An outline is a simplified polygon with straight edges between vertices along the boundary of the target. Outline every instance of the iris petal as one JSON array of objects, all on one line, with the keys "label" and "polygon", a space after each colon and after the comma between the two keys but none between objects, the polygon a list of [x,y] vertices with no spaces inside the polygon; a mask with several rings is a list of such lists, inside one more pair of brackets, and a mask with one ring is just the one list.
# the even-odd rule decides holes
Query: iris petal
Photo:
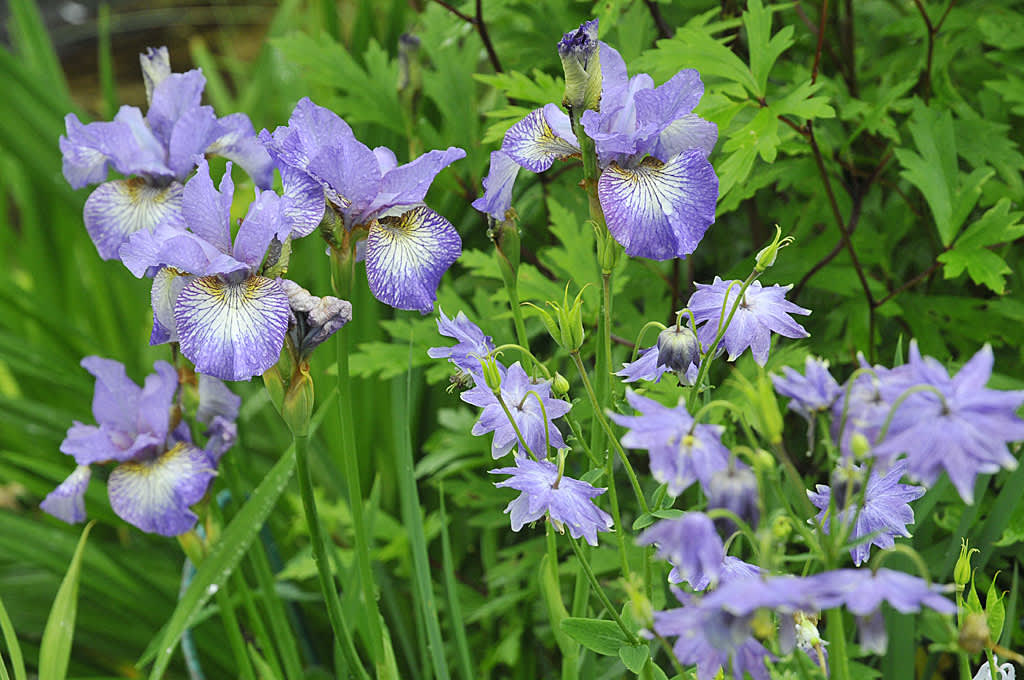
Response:
[{"label": "iris petal", "polygon": [[111,474],[108,481],[108,490],[111,506],[120,517],[144,531],[169,536],[178,535],[192,529],[198,517],[188,507],[203,497],[211,479],[216,473],[204,451],[188,444],[180,443],[172,449],[152,460],[127,462],[117,467]]},{"label": "iris petal", "polygon": [[542,108],[534,110],[507,131],[501,150],[523,167],[537,173],[547,170],[555,160],[567,157],[579,153],[577,140],[565,124],[569,118],[552,103]]},{"label": "iris petal", "polygon": [[183,288],[176,301],[174,313],[182,353],[195,364],[196,370],[225,380],[245,380],[260,374],[278,361],[289,319],[288,299],[278,280],[254,275],[238,283],[229,283],[218,277],[198,277]]},{"label": "iris petal", "polygon": [[175,181],[164,187],[149,186],[142,178],[109,181],[96,188],[86,201],[84,209],[84,223],[101,257],[108,260],[117,258],[120,246],[126,242],[131,234],[143,229],[151,230],[161,225],[183,230],[185,226],[181,211],[183,186]]},{"label": "iris petal", "polygon": [[475,200],[472,204],[474,208],[500,221],[506,219],[507,212],[511,206],[512,191],[520,166],[503,151],[498,150],[491,153],[490,160],[490,168],[487,176],[482,180],[485,191],[483,196]]},{"label": "iris petal", "polygon": [[449,221],[425,206],[418,206],[398,217],[383,217],[373,223],[366,241],[366,270],[370,289],[376,298],[398,309],[418,310],[426,314],[432,310],[437,287],[443,274],[461,253],[461,239]]},{"label": "iris petal", "polygon": [[91,469],[85,465],[79,465],[58,487],[48,494],[40,506],[44,511],[57,518],[72,524],[84,521],[85,517],[84,496],[91,477]]},{"label": "iris petal", "polygon": [[701,149],[690,149],[664,163],[649,157],[636,168],[623,168],[614,163],[605,169],[598,181],[599,199],[604,210],[609,230],[618,242],[624,246],[628,255],[660,260],[682,257],[693,252],[710,224],[714,222],[714,211],[718,193],[718,179]]}]

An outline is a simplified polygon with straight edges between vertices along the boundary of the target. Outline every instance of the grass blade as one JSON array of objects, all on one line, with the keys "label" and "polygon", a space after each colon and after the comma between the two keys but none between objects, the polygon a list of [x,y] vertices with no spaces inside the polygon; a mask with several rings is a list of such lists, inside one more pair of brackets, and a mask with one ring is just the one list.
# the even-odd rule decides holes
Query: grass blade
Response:
[{"label": "grass blade", "polygon": [[0,625],[11,661],[12,670],[14,675],[14,680],[27,680],[27,678],[20,646],[16,636],[14,628],[1,599],[0,600]]},{"label": "grass blade", "polygon": [[94,523],[90,522],[83,531],[64,578],[59,588],[43,632],[40,649],[39,676],[40,680],[64,680],[69,664],[77,610],[79,579],[81,569],[82,557],[88,536]]}]

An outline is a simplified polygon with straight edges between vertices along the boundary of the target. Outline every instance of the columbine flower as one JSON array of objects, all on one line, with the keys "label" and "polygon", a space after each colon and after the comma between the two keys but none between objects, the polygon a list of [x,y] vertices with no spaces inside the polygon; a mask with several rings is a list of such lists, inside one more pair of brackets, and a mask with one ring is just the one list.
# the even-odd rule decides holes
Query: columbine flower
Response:
[{"label": "columbine flower", "polygon": [[[567,401],[551,398],[551,382],[532,382],[520,363],[516,363],[506,369],[498,364],[498,369],[501,375],[500,392],[503,400],[523,437],[522,443],[535,455],[543,457],[545,449],[545,428],[551,444],[555,449],[567,447],[553,420],[566,414],[572,407]],[[484,409],[471,433],[477,436],[493,431],[492,454],[494,459],[500,458],[509,452],[518,441],[515,429],[492,390],[479,380],[473,388],[462,393],[461,400]],[[544,413],[548,418],[545,427]],[[544,404],[543,411],[540,402]]]},{"label": "columbine flower", "polygon": [[652,475],[657,481],[667,484],[669,495],[677,496],[698,479],[706,490],[714,473],[728,467],[730,453],[721,443],[722,426],[699,424],[693,427],[694,422],[682,401],[673,409],[628,390],[626,396],[630,406],[641,413],[638,417],[609,413],[610,417],[617,423],[630,429],[620,442],[626,447],[649,450]]},{"label": "columbine flower", "polygon": [[283,175],[288,174],[294,182],[317,186],[342,219],[347,247],[364,238],[367,280],[371,291],[378,300],[397,308],[431,312],[440,278],[461,252],[461,239],[450,222],[423,204],[423,200],[435,176],[451,163],[464,157],[465,151],[456,147],[428,152],[410,163],[399,166],[394,153],[385,147],[369,148],[357,140],[348,124],[334,113],[304,98],[296,106],[286,127],[278,127],[272,135],[264,129],[259,136]]},{"label": "columbine flower", "polygon": [[[811,314],[810,310],[798,306],[784,299],[785,294],[792,286],[774,285],[765,289],[759,281],[754,281],[748,287],[721,341],[728,354],[728,361],[734,361],[745,349],[750,348],[755,361],[762,366],[767,362],[772,332],[791,338],[809,337],[806,330],[791,318],[790,314]],[[718,332],[720,319],[727,319],[742,285],[741,281],[725,281],[716,276],[712,284],[696,284],[697,289],[692,295],[687,304],[699,326],[697,333],[702,346],[710,348]]]},{"label": "columbine flower", "polygon": [[[637,359],[632,362],[624,362],[622,368],[614,374],[623,378],[622,382],[629,383],[644,380],[657,383],[666,372],[671,372],[668,366],[659,364],[658,361],[659,353],[656,345],[639,350]],[[678,375],[681,384],[692,385],[696,380],[699,370],[699,363],[691,364],[684,374]]]},{"label": "columbine flower", "polygon": [[[84,209],[84,223],[102,259],[113,259],[132,233],[164,226],[183,230],[185,218],[182,213],[182,184],[196,166],[196,160],[205,153],[213,153],[234,160],[248,171],[259,187],[270,188],[273,170],[270,157],[257,141],[252,124],[245,114],[239,113],[217,119],[212,107],[199,105],[206,80],[199,69],[178,74],[171,73],[167,49],[163,47],[140,54],[149,108],[144,118],[138,107],[122,106],[113,121],[82,124],[74,113],[65,117],[67,135],[59,137],[65,179],[76,189],[95,183],[103,183],[89,196]],[[106,182],[110,166],[128,178]]]},{"label": "columbine flower", "polygon": [[[857,520],[848,540],[854,540],[873,535],[871,542],[863,542],[850,550],[855,565],[859,566],[869,558],[871,544],[884,549],[894,546],[894,536],[911,537],[905,525],[914,523],[914,514],[908,503],[919,498],[926,492],[923,487],[900,484],[899,480],[906,471],[906,461],[900,461],[887,471],[873,471],[864,491],[864,502],[858,513],[856,505],[860,491],[860,483],[847,488],[843,481],[834,478],[833,485],[837,489],[835,510],[842,525],[848,525],[856,515]],[[831,518],[826,516],[832,496],[832,487],[816,484],[817,493],[807,491],[809,499],[821,511],[816,518],[828,534],[831,527]],[[857,466],[853,466],[856,472],[863,471]]]},{"label": "columbine flower", "polygon": [[815,414],[830,409],[836,401],[843,394],[843,390],[828,370],[829,362],[808,355],[805,360],[805,371],[803,376],[791,367],[783,367],[784,377],[773,375],[771,377],[776,392],[791,399],[788,405],[789,409],[799,414],[809,421],[813,419]]},{"label": "columbine flower", "polygon": [[[703,94],[703,85],[696,70],[685,69],[657,88],[646,73],[629,78],[623,59],[615,49],[599,42],[599,70],[603,78],[599,111],[586,110],[580,120],[588,136],[594,140],[601,173],[597,189],[609,231],[629,255],[661,260],[685,256],[693,252],[713,220],[719,182],[707,157],[717,141],[717,126],[691,113]],[[510,206],[512,184],[520,166],[532,172],[544,172],[557,160],[579,155],[580,149],[568,116],[552,103],[531,112],[507,131],[500,151],[492,154],[488,178],[484,180],[485,195],[473,203],[475,208],[502,221]],[[596,22],[587,22],[577,34],[587,38],[590,25],[596,32]]]},{"label": "columbine flower", "polygon": [[432,358],[446,358],[458,368],[472,376],[479,375],[481,369],[480,358],[486,356],[495,348],[492,338],[488,336],[461,311],[453,318],[448,318],[440,308],[437,323],[438,331],[441,335],[456,339],[458,343],[451,347],[433,347],[428,349],[428,355]]},{"label": "columbine flower", "polygon": [[815,599],[818,609],[827,609],[843,605],[858,617],[861,640],[861,647],[878,654],[884,653],[887,646],[886,627],[880,610],[883,600],[900,613],[915,613],[926,607],[941,613],[950,614],[957,612],[955,604],[941,595],[950,589],[939,585],[930,585],[920,578],[901,572],[880,568],[876,572],[866,569],[842,569],[816,574],[805,579],[815,591]]},{"label": "columbine flower", "polygon": [[271,191],[258,192],[232,242],[230,211],[234,188],[229,167],[220,183],[220,190],[215,189],[205,159],[192,179],[185,185],[182,209],[189,231],[161,229],[136,233],[121,249],[123,263],[139,277],[151,267],[161,267],[153,282],[154,328],[151,343],[179,341],[182,353],[196,365],[197,371],[228,380],[243,380],[259,375],[278,361],[292,311],[280,280],[261,274],[277,262],[264,259],[272,243],[282,243],[292,235],[294,223],[284,212],[289,203]]},{"label": "columbine flower", "polygon": [[148,376],[142,389],[128,378],[123,365],[118,362],[93,356],[83,360],[82,365],[97,378],[92,408],[98,427],[74,422],[61,446],[61,451],[74,457],[78,466],[64,482],[48,495],[41,505],[43,510],[69,523],[82,522],[85,517],[84,497],[91,473],[89,465],[111,461],[119,462],[108,478],[108,490],[111,506],[117,515],[144,531],[170,536],[183,533],[193,527],[198,517],[188,508],[204,496],[220,457],[234,442],[234,423],[240,400],[220,385],[201,379],[199,420],[210,425],[206,449],[194,446],[188,427],[179,421],[174,399],[178,386],[178,376],[173,366],[161,360],[154,364],[155,374]]},{"label": "columbine flower", "polygon": [[859,367],[870,371],[849,379],[831,407],[832,413],[831,433],[834,441],[838,443],[844,456],[848,458],[852,455],[854,437],[861,436],[871,445],[875,444],[886,420],[893,416],[890,428],[894,432],[899,430],[904,420],[899,413],[892,413],[893,400],[915,382],[909,374],[909,366],[904,365],[891,369],[880,366],[872,367],[862,355],[858,354]]},{"label": "columbine flower", "polygon": [[[708,501],[708,509],[725,509],[731,511],[752,528],[757,527],[760,516],[758,480],[749,468],[734,464],[714,474],[706,490]],[[731,534],[738,529],[734,521],[728,518],[717,518],[715,522],[716,528],[725,535]]]},{"label": "columbine flower", "polygon": [[596,506],[592,499],[604,493],[607,489],[594,487],[588,483],[560,475],[557,465],[545,460],[538,461],[518,456],[515,460],[516,466],[490,470],[491,474],[504,474],[513,475],[509,479],[496,483],[495,487],[509,487],[523,492],[509,504],[504,511],[510,514],[512,530],[518,532],[526,523],[536,521],[547,512],[556,528],[562,532],[562,525],[567,526],[573,538],[584,537],[591,546],[598,546],[597,531],[611,531],[613,524],[611,516]]},{"label": "columbine flower", "polygon": [[684,581],[696,589],[698,582],[714,586],[718,582],[723,566],[725,555],[722,541],[715,529],[712,520],[701,512],[688,512],[677,518],[661,520],[643,532],[636,541],[640,545],[657,545],[657,556],[668,561],[675,567],[669,577],[670,582],[677,583]]},{"label": "columbine flower", "polygon": [[[987,345],[977,353],[951,378],[944,367],[935,359],[921,356],[916,341],[911,341],[907,368],[909,381],[932,388],[911,393],[897,408],[898,421],[894,423],[873,453],[883,457],[907,453],[907,474],[929,485],[934,483],[944,469],[965,502],[972,503],[975,476],[980,473],[995,473],[1001,468],[1015,469],[1018,462],[1005,446],[1009,442],[1024,440],[1024,422],[1015,413],[1024,400],[1024,391],[996,391],[985,387],[991,375],[993,360],[992,348]],[[888,396],[892,404],[899,398],[893,388]]]}]

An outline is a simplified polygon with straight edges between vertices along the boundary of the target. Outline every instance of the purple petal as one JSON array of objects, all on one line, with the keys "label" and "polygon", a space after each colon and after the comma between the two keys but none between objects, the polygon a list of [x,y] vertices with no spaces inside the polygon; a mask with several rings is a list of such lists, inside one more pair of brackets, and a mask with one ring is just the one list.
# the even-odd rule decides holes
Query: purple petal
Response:
[{"label": "purple petal", "polygon": [[404,165],[395,168],[384,174],[380,181],[379,192],[368,210],[379,213],[395,206],[406,206],[421,203],[434,179],[440,171],[457,160],[464,158],[466,153],[462,148],[450,147],[445,150],[433,150]]},{"label": "purple petal", "polygon": [[273,162],[265,147],[260,143],[249,117],[243,113],[234,113],[217,120],[217,135],[213,142],[206,148],[206,153],[215,154],[235,162],[247,172],[260,189],[271,189],[273,181]]},{"label": "purple petal", "polygon": [[226,380],[245,380],[262,373],[278,361],[290,315],[287,296],[278,281],[254,275],[239,283],[230,284],[217,277],[210,276],[195,279],[182,290],[175,305],[175,319],[183,355],[195,364],[197,372],[204,373]]},{"label": "purple petal", "polygon": [[149,271],[151,267],[173,267],[181,274],[207,275],[226,274],[248,270],[249,266],[220,251],[217,247],[193,233],[160,226],[152,232],[140,231],[132,235],[126,244],[120,248],[119,255],[127,268],[134,274],[140,277]]},{"label": "purple petal", "polygon": [[229,163],[220,183],[219,190],[214,187],[207,161],[204,159],[199,162],[196,173],[185,185],[182,198],[182,213],[190,231],[211,244],[223,253],[231,253],[231,206],[233,198],[234,186],[231,176],[231,167]]},{"label": "purple petal", "polygon": [[179,180],[184,180],[203,156],[204,151],[217,139],[219,131],[212,107],[206,106],[185,111],[174,124],[168,144],[168,157],[167,164]]},{"label": "purple petal", "polygon": [[[174,315],[174,305],[181,291],[194,277],[190,276],[170,267],[162,267],[154,277],[151,292],[151,302],[154,312],[154,335],[150,341],[150,345],[161,344],[167,342],[178,342],[178,337]],[[157,333],[158,327],[161,332]]]},{"label": "purple petal", "polygon": [[313,232],[319,225],[324,215],[326,206],[324,188],[308,175],[301,171],[285,165],[280,168],[283,190],[280,212],[281,218],[290,228],[292,238],[300,238]]},{"label": "purple petal", "polygon": [[124,365],[117,361],[96,356],[88,356],[81,361],[81,366],[96,378],[95,390],[92,405],[92,411],[97,423],[114,427],[121,431],[135,432],[137,404],[143,390],[133,381],[127,377]]},{"label": "purple petal", "polygon": [[166,361],[158,361],[154,363],[155,373],[147,376],[137,404],[137,431],[152,434],[161,441],[165,439],[169,429],[170,411],[178,386],[178,377],[176,369]]},{"label": "purple petal", "polygon": [[172,73],[163,78],[160,83],[153,87],[150,106],[146,116],[146,121],[165,147],[169,147],[176,124],[187,114],[199,108],[202,94],[205,84],[205,79],[200,70],[192,70],[185,73]]},{"label": "purple petal", "polygon": [[73,188],[78,189],[88,185],[106,181],[111,161],[106,151],[109,136],[115,138],[111,141],[116,144],[120,135],[127,136],[127,131],[117,123],[110,122],[92,123],[84,126],[74,113],[68,113],[65,118],[67,135],[59,137],[59,146],[62,153],[62,169],[64,176]]},{"label": "purple petal", "polygon": [[85,516],[84,496],[91,478],[91,469],[86,465],[79,465],[57,488],[50,492],[40,504],[40,508],[49,514],[67,523],[74,524],[84,521]]},{"label": "purple petal", "polygon": [[496,220],[505,220],[507,213],[511,206],[512,189],[521,166],[503,151],[499,150],[491,153],[490,158],[490,166],[488,174],[483,180],[485,192],[483,196],[473,201],[472,206],[477,210],[491,216]]},{"label": "purple petal", "polygon": [[418,310],[425,314],[432,310],[437,287],[443,274],[461,253],[461,239],[449,221],[424,205],[408,211],[400,217],[387,217],[377,220],[371,227],[366,243],[366,268],[369,286],[377,299],[399,309]]},{"label": "purple petal", "polygon": [[718,179],[702,150],[692,149],[663,164],[649,157],[635,169],[621,168],[615,163],[604,170],[598,182],[598,193],[606,217],[609,230],[629,255],[661,260],[687,256],[694,251],[709,225],[713,223],[718,192]]},{"label": "purple petal", "polygon": [[219,379],[209,375],[198,374],[198,382],[199,404],[195,417],[198,422],[210,425],[215,417],[221,417],[232,422],[237,419],[242,397],[235,394]]},{"label": "purple petal", "polygon": [[123,463],[112,472],[108,481],[108,492],[112,508],[121,518],[146,532],[169,536],[175,536],[190,530],[198,518],[188,507],[201,500],[216,473],[205,453],[191,445],[180,444],[153,460]]},{"label": "purple petal", "polygon": [[109,155],[116,170],[125,175],[142,175],[157,178],[171,178],[174,172],[165,164],[166,147],[154,134],[147,124],[138,108],[129,106],[122,106],[114,118],[113,124],[118,133],[105,138],[105,152]]},{"label": "purple petal", "polygon": [[663,128],[658,137],[657,141],[650,153],[660,159],[668,159],[691,148],[699,148],[710,154],[717,141],[718,135],[717,125],[694,114],[684,114]]},{"label": "purple petal", "polygon": [[162,188],[150,186],[142,178],[109,181],[99,186],[87,199],[84,210],[84,222],[87,230],[102,258],[108,260],[117,258],[119,249],[131,235],[141,230],[153,230],[162,226],[183,231],[185,224],[181,213],[182,185],[174,182]]},{"label": "purple petal", "polygon": [[508,130],[504,138],[501,150],[521,166],[533,172],[542,172],[550,168],[554,160],[568,157],[579,153],[578,141],[566,126],[567,115],[553,104],[549,104],[544,107],[534,110]]},{"label": "purple petal", "polygon": [[239,228],[234,244],[233,257],[239,261],[247,264],[252,268],[259,267],[272,241],[276,238],[283,242],[290,233],[290,226],[281,219],[281,197],[271,191],[261,191],[250,205],[248,211]]}]

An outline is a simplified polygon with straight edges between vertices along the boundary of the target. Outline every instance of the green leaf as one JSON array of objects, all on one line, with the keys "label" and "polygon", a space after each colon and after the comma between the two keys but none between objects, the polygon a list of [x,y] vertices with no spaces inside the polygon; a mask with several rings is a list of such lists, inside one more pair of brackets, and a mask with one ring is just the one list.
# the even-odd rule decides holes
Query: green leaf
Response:
[{"label": "green leaf", "polygon": [[543,598],[554,633],[556,642],[563,655],[569,655],[573,653],[575,644],[561,627],[560,623],[570,617],[565,607],[560,590],[557,572],[557,564],[553,569],[549,559],[549,555],[545,553],[541,559],[539,569],[539,581]]},{"label": "green leaf", "polygon": [[562,620],[560,624],[561,630],[588,649],[602,655],[611,656],[618,656],[621,646],[628,646],[628,640],[616,623],[611,621],[571,617]]},{"label": "green leaf", "polygon": [[90,522],[83,531],[68,568],[59,588],[44,629],[40,645],[39,680],[63,680],[66,676],[69,663],[77,611],[79,580],[82,558],[88,536],[94,523]]},{"label": "green leaf", "polygon": [[636,70],[649,72],[655,79],[666,80],[677,73],[681,65],[697,69],[703,78],[710,76],[718,76],[741,85],[752,94],[756,95],[759,91],[758,83],[748,67],[723,43],[710,36],[705,29],[685,27],[678,30],[673,38],[659,41],[655,49],[644,52],[636,62]]},{"label": "green leaf", "polygon": [[996,585],[998,572],[991,582],[986,597],[985,613],[990,634],[991,639],[998,640],[1001,634],[1005,620],[1005,606],[1003,602],[1004,594],[1000,592]]},{"label": "green leaf", "polygon": [[[0,600],[0,630],[3,634],[5,644],[11,660],[11,664],[14,675],[14,680],[26,680],[27,678],[21,650],[14,628],[1,599]],[[4,663],[0,660],[0,666]]]},{"label": "green leaf", "polygon": [[1005,292],[1005,276],[1013,272],[1003,259],[995,253],[985,249],[955,249],[940,255],[937,259],[945,265],[943,271],[945,279],[957,278],[966,270],[975,284],[984,285],[999,295]]},{"label": "green leaf", "polygon": [[958,277],[966,270],[975,283],[986,286],[999,295],[1005,293],[1005,275],[1013,273],[1001,256],[985,248],[998,244],[1011,242],[1024,235],[1024,224],[1019,223],[1024,212],[1010,211],[1011,201],[1005,196],[960,235],[953,249],[940,255],[937,259],[945,265],[943,271],[946,279]]},{"label": "green leaf", "polygon": [[529,76],[517,71],[510,71],[494,74],[473,74],[474,79],[491,86],[500,91],[508,98],[543,105],[549,103],[560,102],[564,93],[565,86],[562,78],[556,78],[535,68]]},{"label": "green leaf", "polygon": [[619,648],[618,653],[619,657],[627,668],[634,673],[639,674],[648,661],[650,654],[648,645],[625,645]]},{"label": "green leaf", "polygon": [[778,135],[779,120],[772,110],[766,108],[759,110],[750,122],[731,134],[722,148],[723,152],[732,154],[717,167],[720,180],[720,199],[727,194],[732,187],[744,181],[749,174],[758,154],[769,164],[775,160],[780,139]]},{"label": "green leaf", "polygon": [[919,101],[915,101],[915,107],[909,122],[909,127],[917,149],[918,153],[905,149],[896,149],[895,154],[905,169],[901,175],[921,190],[931,210],[943,245],[950,245],[957,227],[953,225],[953,200],[958,176],[955,140],[951,113],[946,109],[942,113],[928,107]]},{"label": "green leaf", "polygon": [[811,96],[824,86],[824,81],[813,83],[808,79],[782,98],[771,102],[769,108],[778,115],[792,115],[807,119],[824,118],[835,118],[835,111],[828,103],[828,97],[822,96]]},{"label": "green leaf", "polygon": [[743,22],[746,29],[750,61],[750,69],[756,84],[755,94],[763,98],[766,93],[768,76],[775,62],[781,54],[793,44],[794,27],[790,25],[783,27],[775,36],[771,36],[771,12],[767,11],[760,0],[749,0],[747,10],[743,15]]},{"label": "green leaf", "polygon": [[257,535],[291,477],[296,463],[294,445],[291,445],[256,488],[249,499],[225,529],[220,539],[198,569],[191,583],[180,599],[164,631],[157,647],[156,659],[150,675],[151,680],[161,678],[170,663],[173,651],[183,633],[190,625],[211,596],[225,583]]}]

